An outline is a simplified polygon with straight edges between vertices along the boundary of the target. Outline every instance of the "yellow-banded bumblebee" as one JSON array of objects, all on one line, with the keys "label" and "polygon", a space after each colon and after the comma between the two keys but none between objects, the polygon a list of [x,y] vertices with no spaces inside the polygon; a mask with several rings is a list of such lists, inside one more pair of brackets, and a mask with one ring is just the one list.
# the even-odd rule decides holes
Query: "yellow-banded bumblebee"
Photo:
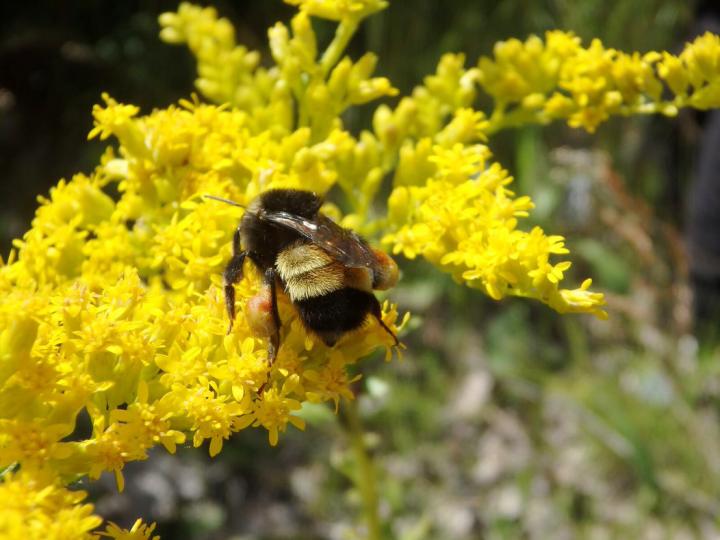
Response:
[{"label": "yellow-banded bumblebee", "polygon": [[[242,279],[244,262],[247,257],[263,273],[263,290],[248,303],[248,319],[253,328],[269,337],[270,363],[276,357],[280,343],[279,333],[281,324],[277,304],[277,287],[281,285],[295,307],[304,326],[329,346],[333,346],[344,334],[362,326],[368,315],[373,316],[398,344],[397,337],[382,320],[380,305],[372,290],[384,290],[394,286],[398,278],[398,266],[385,252],[371,248],[365,240],[353,231],[341,227],[319,211],[324,201],[313,192],[290,189],[274,189],[261,194],[247,208],[233,237],[233,255],[224,272],[224,288],[227,312],[230,319],[229,334],[235,317],[235,283]],[[207,197],[236,204],[217,197]]]}]

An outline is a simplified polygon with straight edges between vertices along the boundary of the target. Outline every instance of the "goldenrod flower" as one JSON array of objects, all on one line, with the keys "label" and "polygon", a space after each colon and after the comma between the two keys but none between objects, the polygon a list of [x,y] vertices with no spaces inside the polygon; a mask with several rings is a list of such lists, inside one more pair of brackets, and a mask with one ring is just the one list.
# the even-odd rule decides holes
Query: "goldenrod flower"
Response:
[{"label": "goldenrod flower", "polygon": [[360,19],[385,8],[389,3],[385,0],[284,0],[289,4],[296,5],[304,12],[317,17],[339,21],[348,18],[353,18]]},{"label": "goldenrod flower", "polygon": [[[533,35],[524,42],[514,39],[496,44],[493,58],[483,57],[479,60],[478,79],[482,87],[495,101],[496,106],[489,128],[490,132],[517,124],[531,122],[546,123],[554,119],[565,119],[571,127],[581,127],[591,132],[601,123],[613,115],[660,113],[674,116],[680,107],[689,106],[704,109],[720,106],[720,88],[718,81],[720,66],[720,37],[708,33],[695,39],[677,56],[666,53],[629,54],[606,48],[597,38],[584,48],[579,39],[571,33],[552,31],[546,33],[545,42]],[[663,80],[676,96],[670,99],[663,97]]]},{"label": "goldenrod flower", "polygon": [[22,471],[18,473],[5,473],[0,484],[0,500],[2,500],[2,510],[0,514],[0,534],[1,538],[35,540],[92,539],[96,537],[90,532],[102,523],[102,519],[93,514],[93,505],[83,503],[87,493],[80,491],[71,491],[61,485],[50,475],[33,475]]},{"label": "goldenrod flower", "polygon": [[238,419],[236,426],[240,429],[249,425],[262,426],[268,430],[269,442],[271,446],[277,445],[279,432],[285,431],[287,424],[290,423],[302,431],[305,427],[305,421],[291,413],[300,409],[301,402],[290,397],[304,391],[301,386],[298,374],[292,374],[287,377],[280,389],[275,385],[265,390],[262,400],[258,400],[253,403],[252,409],[242,418]]},{"label": "goldenrod flower", "polygon": [[568,292],[558,288],[564,272],[571,264],[567,261],[551,264],[549,256],[567,254],[562,237],[545,235],[537,226],[529,233],[517,229],[518,218],[526,216],[533,205],[528,197],[516,197],[506,186],[512,179],[496,164],[487,166],[485,160],[491,155],[486,147],[464,148],[459,145],[450,149],[435,147],[427,160],[435,165],[435,173],[424,186],[397,187],[392,194],[389,203],[389,224],[394,231],[384,237],[383,242],[393,245],[393,251],[411,258],[421,255],[470,286],[481,289],[496,301],[508,295],[537,298],[560,312],[591,312],[600,317],[605,317],[602,295],[575,289],[572,303],[565,301]]},{"label": "goldenrod flower", "polygon": [[155,524],[154,523],[150,525],[142,523],[142,520],[138,519],[129,530],[123,529],[113,523],[109,523],[105,530],[105,531],[99,533],[99,537],[111,538],[115,540],[159,540],[160,537],[152,534],[155,528]]}]

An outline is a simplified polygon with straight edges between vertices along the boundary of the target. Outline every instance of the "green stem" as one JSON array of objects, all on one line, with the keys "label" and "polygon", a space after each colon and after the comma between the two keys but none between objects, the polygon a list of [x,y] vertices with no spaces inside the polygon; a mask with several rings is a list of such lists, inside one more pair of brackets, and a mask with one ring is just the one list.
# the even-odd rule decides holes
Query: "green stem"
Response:
[{"label": "green stem", "polygon": [[379,514],[378,510],[379,502],[377,490],[377,478],[374,464],[365,444],[364,432],[355,400],[347,400],[343,402],[344,415],[347,421],[347,430],[358,467],[354,480],[362,498],[363,512],[367,528],[367,540],[382,540]]},{"label": "green stem", "polygon": [[589,364],[590,360],[590,356],[586,337],[584,332],[578,321],[569,316],[562,316],[561,319],[564,332],[569,350],[570,357],[573,363],[573,367],[577,369],[585,369]]},{"label": "green stem", "polygon": [[513,109],[507,114],[504,106],[497,115],[495,110],[489,120],[489,125],[486,131],[486,135],[492,135],[502,130],[509,128],[522,126],[528,124],[544,124],[549,122],[541,117],[541,111],[530,111],[520,108]]},{"label": "green stem", "polygon": [[354,19],[343,19],[337,27],[333,40],[323,54],[320,63],[323,75],[326,76],[338,61],[345,50],[350,40],[358,28],[358,21]]}]

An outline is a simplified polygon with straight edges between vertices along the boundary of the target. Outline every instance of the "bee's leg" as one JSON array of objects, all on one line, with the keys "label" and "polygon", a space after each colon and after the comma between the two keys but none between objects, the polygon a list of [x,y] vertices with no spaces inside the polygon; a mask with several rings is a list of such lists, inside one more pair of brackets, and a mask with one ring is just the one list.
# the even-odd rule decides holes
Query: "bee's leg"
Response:
[{"label": "bee's leg", "polygon": [[243,264],[246,256],[246,252],[242,251],[240,245],[240,226],[234,233],[232,246],[233,250],[233,254],[224,272],[224,287],[226,308],[229,318],[229,324],[227,334],[230,334],[234,323],[235,315],[235,291],[234,284],[241,280],[243,276]]},{"label": "bee's leg", "polygon": [[270,310],[273,326],[272,331],[269,337],[269,352],[268,359],[271,366],[274,362],[278,354],[280,343],[280,329],[281,323],[277,303],[277,282],[275,268],[269,268],[266,272],[264,278],[264,285],[270,289]]},{"label": "bee's leg", "polygon": [[386,325],[382,319],[382,310],[380,304],[376,298],[372,296],[373,301],[371,303],[370,309],[371,314],[375,317],[382,328],[393,338],[395,346],[399,346],[400,342],[394,332]]},{"label": "bee's leg", "polygon": [[[257,313],[251,313],[253,320],[250,322],[259,321],[258,327],[262,327],[263,333],[268,334],[268,359],[269,369],[267,379],[258,390],[258,395],[261,396],[270,381],[270,371],[278,355],[280,343],[280,325],[281,325],[277,303],[277,292],[276,273],[274,269],[270,268],[265,273],[263,281],[263,291],[257,296],[258,300],[257,306],[253,308]],[[269,307],[270,320],[267,320],[267,313]],[[258,313],[264,314],[258,316]]]}]

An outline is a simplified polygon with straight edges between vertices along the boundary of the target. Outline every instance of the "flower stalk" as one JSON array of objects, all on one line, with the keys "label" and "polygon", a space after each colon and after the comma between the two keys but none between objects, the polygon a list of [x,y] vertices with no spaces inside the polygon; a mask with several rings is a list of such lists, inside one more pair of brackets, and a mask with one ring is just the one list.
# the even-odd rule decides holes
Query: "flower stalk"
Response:
[{"label": "flower stalk", "polygon": [[367,540],[382,540],[381,525],[379,510],[379,503],[376,468],[371,454],[366,444],[366,435],[363,428],[356,400],[344,400],[342,408],[344,422],[356,465],[356,469],[353,475],[353,480],[361,498],[363,516],[367,531]]}]

